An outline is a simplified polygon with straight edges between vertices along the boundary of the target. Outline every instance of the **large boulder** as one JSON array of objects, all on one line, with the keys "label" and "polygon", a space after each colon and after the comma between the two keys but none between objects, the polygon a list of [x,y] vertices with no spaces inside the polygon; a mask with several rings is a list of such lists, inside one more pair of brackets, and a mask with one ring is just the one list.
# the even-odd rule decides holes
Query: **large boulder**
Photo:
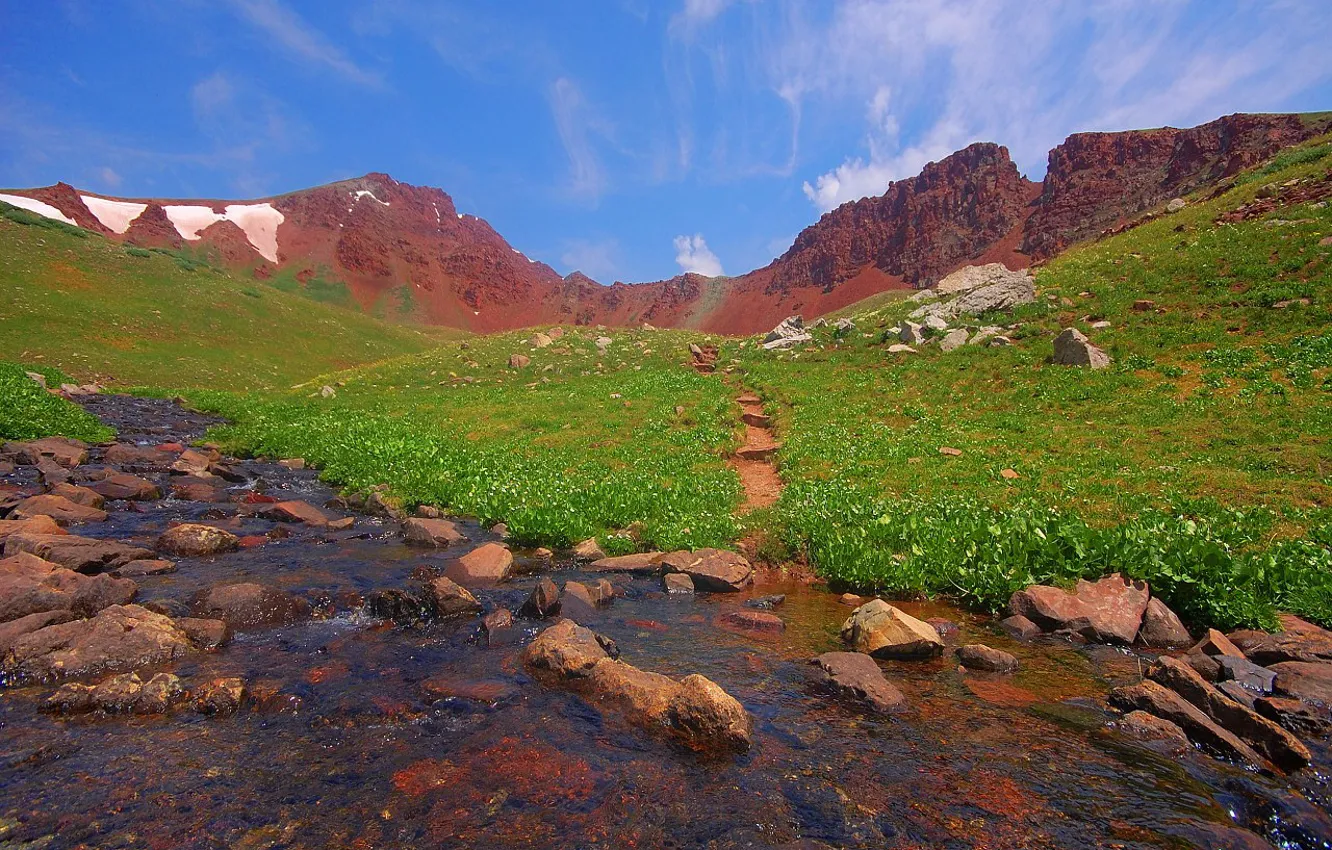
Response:
[{"label": "large boulder", "polygon": [[562,678],[575,678],[588,676],[599,661],[610,657],[593,631],[567,619],[560,621],[541,632],[524,651],[522,657],[526,665],[538,670],[551,672]]},{"label": "large boulder", "polygon": [[94,539],[65,534],[41,534],[17,533],[5,538],[4,555],[9,558],[24,551],[76,572],[91,573],[117,569],[137,560],[152,560],[156,554],[150,550],[114,541]]},{"label": "large boulder", "polygon": [[905,705],[905,697],[899,689],[886,680],[882,671],[871,656],[858,652],[826,652],[810,661],[820,672],[816,684],[822,688],[865,705],[877,712],[890,713],[898,710]]},{"label": "large boulder", "polygon": [[61,525],[66,525],[90,522],[104,522],[109,515],[103,510],[75,502],[63,496],[51,494],[31,496],[19,503],[10,514],[15,520],[29,520],[41,516],[48,516]]},{"label": "large boulder", "polygon": [[221,620],[233,629],[284,625],[304,619],[310,615],[311,607],[307,601],[283,591],[249,582],[215,586],[197,595],[192,603],[193,610],[202,617]]},{"label": "large boulder", "polygon": [[1010,613],[1028,618],[1046,631],[1069,630],[1094,641],[1112,643],[1131,644],[1136,637],[1150,598],[1147,584],[1126,579],[1117,573],[1095,582],[1079,581],[1073,594],[1054,587],[1035,585],[1014,593],[1009,602]]},{"label": "large boulder", "polygon": [[841,627],[841,639],[857,651],[882,658],[905,659],[932,658],[942,654],[944,643],[934,627],[905,613],[881,600],[875,599],[855,609]]},{"label": "large boulder", "polygon": [[1094,370],[1106,368],[1110,363],[1110,358],[1103,350],[1091,344],[1087,337],[1075,328],[1065,328],[1055,339],[1053,345],[1054,350],[1053,363],[1060,365],[1089,367]]},{"label": "large boulder", "polygon": [[801,316],[795,315],[784,320],[765,336],[761,344],[765,350],[780,350],[790,348],[812,341],[812,337],[806,330]]},{"label": "large boulder", "polygon": [[508,579],[512,571],[513,557],[509,549],[498,543],[486,543],[450,563],[446,570],[447,576],[462,585],[473,586],[499,583]]},{"label": "large boulder", "polygon": [[1308,749],[1288,731],[1249,708],[1225,696],[1185,663],[1168,656],[1162,656],[1149,672],[1152,680],[1170,688],[1200,710],[1216,723],[1245,741],[1275,764],[1285,770],[1299,770],[1312,760]]},{"label": "large boulder", "polygon": [[990,263],[982,265],[969,265],[955,271],[944,277],[932,288],[935,294],[941,297],[947,297],[971,291],[986,286],[1009,281],[1020,283],[1029,277],[1030,273],[1024,270],[1011,271],[1001,263]]},{"label": "large boulder", "polygon": [[213,526],[193,523],[185,523],[170,528],[158,538],[156,545],[159,550],[180,557],[197,557],[210,556],[234,551],[239,548],[239,538],[227,531]]},{"label": "large boulder", "polygon": [[691,552],[683,550],[660,557],[661,568],[667,573],[682,573],[690,577],[696,590],[711,592],[738,592],[750,584],[753,576],[753,569],[749,561],[738,553],[711,548],[706,548]]},{"label": "large boulder", "polygon": [[121,672],[174,660],[196,650],[188,634],[169,618],[136,605],[107,607],[92,618],[51,625],[18,638],[1,664],[0,669],[13,678],[47,681],[69,678],[79,678],[106,672]]},{"label": "large boulder", "polygon": [[673,700],[669,712],[670,725],[685,743],[696,749],[722,749],[747,750],[752,744],[752,719],[741,703],[714,682],[699,674],[692,674],[680,679],[680,691]]},{"label": "large boulder", "polygon": [[442,519],[418,518],[409,518],[403,524],[404,541],[409,545],[425,547],[443,548],[463,542],[467,539],[455,523]]},{"label": "large boulder", "polygon": [[1188,645],[1192,640],[1191,635],[1175,613],[1158,598],[1153,597],[1148,602],[1137,637],[1138,642],[1149,647],[1175,647]]},{"label": "large boulder", "polygon": [[1018,306],[1035,302],[1034,282],[1028,272],[1016,272],[1000,280],[965,292],[952,299],[929,303],[912,311],[909,318],[922,319],[932,316],[949,320],[964,314],[978,314],[994,310],[1006,310]]}]

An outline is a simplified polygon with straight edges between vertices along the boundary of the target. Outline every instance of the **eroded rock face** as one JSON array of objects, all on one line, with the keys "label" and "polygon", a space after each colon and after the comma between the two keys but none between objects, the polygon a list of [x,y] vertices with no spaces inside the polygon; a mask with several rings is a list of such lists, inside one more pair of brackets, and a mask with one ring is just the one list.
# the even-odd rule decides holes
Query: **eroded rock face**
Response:
[{"label": "eroded rock face", "polygon": [[942,654],[944,644],[934,627],[907,614],[879,599],[875,599],[857,608],[841,627],[841,639],[857,651],[882,658],[913,659],[937,657]]},{"label": "eroded rock face", "polygon": [[235,551],[239,548],[239,538],[225,530],[206,525],[194,523],[186,523],[170,528],[159,537],[156,545],[159,550],[179,557],[205,557]]},{"label": "eroded rock face", "polygon": [[882,671],[871,656],[859,652],[827,652],[810,661],[822,672],[817,681],[818,685],[839,695],[866,705],[876,712],[890,713],[900,710],[906,703],[905,697],[897,687],[888,682]]},{"label": "eroded rock face", "polygon": [[928,303],[912,311],[910,318],[928,321],[932,319],[947,321],[966,315],[976,315],[993,310],[1010,310],[1015,307],[1035,302],[1034,282],[1028,273],[1022,273],[964,293],[954,298]]},{"label": "eroded rock face", "polygon": [[106,672],[120,672],[176,659],[197,650],[188,635],[169,618],[136,605],[117,605],[105,609],[92,618],[51,625],[17,638],[0,668],[11,677],[47,681],[88,676]]},{"label": "eroded rock face", "polygon": [[661,568],[667,572],[682,573],[690,577],[696,590],[711,592],[739,592],[752,581],[753,569],[748,560],[741,555],[724,550],[706,548],[691,552],[685,551],[673,552],[660,558]]}]

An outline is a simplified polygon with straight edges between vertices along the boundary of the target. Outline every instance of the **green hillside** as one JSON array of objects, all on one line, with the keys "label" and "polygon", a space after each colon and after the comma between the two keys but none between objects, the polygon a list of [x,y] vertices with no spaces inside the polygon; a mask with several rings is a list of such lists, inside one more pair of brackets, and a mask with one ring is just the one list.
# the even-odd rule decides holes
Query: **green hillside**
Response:
[{"label": "green hillside", "polygon": [[186,255],[127,247],[98,236],[0,203],[0,359],[55,366],[82,380],[101,380],[123,385],[156,385],[237,389],[288,386],[321,372],[426,349],[460,333],[444,329],[400,326],[262,282],[236,278]]}]

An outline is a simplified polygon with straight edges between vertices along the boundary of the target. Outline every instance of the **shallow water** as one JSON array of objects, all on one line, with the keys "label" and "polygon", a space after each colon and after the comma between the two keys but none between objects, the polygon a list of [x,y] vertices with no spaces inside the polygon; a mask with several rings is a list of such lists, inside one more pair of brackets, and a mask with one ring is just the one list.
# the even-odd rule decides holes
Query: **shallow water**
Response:
[{"label": "shallow water", "polygon": [[[181,559],[177,574],[140,580],[140,600],[181,599],[215,583],[246,580],[275,585],[322,603],[322,620],[241,634],[222,650],[165,666],[188,681],[238,674],[261,699],[232,717],[54,717],[36,711],[51,686],[11,689],[0,696],[0,847],[292,848],[501,847],[899,847],[1014,848],[1242,846],[1230,830],[1245,826],[1284,847],[1329,847],[1326,744],[1315,746],[1317,765],[1294,779],[1265,777],[1193,752],[1173,758],[1117,733],[1103,701],[1109,688],[1139,678],[1140,659],[1119,649],[1011,641],[984,619],[938,604],[902,604],[913,615],[948,617],[961,626],[960,642],[981,641],[1017,654],[1024,667],[1015,677],[962,673],[946,661],[881,663],[910,701],[906,714],[874,718],[810,690],[808,658],[838,646],[837,630],[851,610],[817,587],[768,584],[742,594],[666,598],[649,578],[611,577],[626,595],[584,623],[615,639],[630,664],[676,676],[701,671],[743,702],[756,720],[755,747],[740,757],[697,756],[526,675],[517,654],[543,624],[519,619],[520,635],[505,646],[488,646],[471,618],[404,628],[385,626],[355,610],[355,595],[386,587],[411,587],[413,571],[459,556],[464,547],[437,554],[402,547],[391,522],[359,516],[353,530],[330,533],[291,527],[292,537],[213,559]],[[105,398],[89,404],[129,438],[150,442],[197,437],[206,422],[155,401]],[[172,519],[201,518],[213,506],[166,501],[138,513],[115,509],[109,522],[80,528],[78,533],[148,542]],[[249,487],[319,505],[334,495],[313,473],[246,461]],[[778,636],[738,632],[718,623],[749,596],[786,592],[779,614],[788,628]],[[478,594],[487,607],[519,608],[537,578],[529,576]],[[572,564],[557,562],[550,573],[557,582],[585,577]],[[235,520],[237,534],[264,534],[274,522]],[[495,537],[470,523],[471,546]]]}]

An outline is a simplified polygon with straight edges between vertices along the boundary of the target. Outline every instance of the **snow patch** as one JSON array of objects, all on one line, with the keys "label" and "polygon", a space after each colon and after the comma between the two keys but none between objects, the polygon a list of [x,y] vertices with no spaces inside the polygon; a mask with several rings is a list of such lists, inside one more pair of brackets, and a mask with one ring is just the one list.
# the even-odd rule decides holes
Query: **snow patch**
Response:
[{"label": "snow patch", "polygon": [[166,214],[180,235],[187,240],[201,239],[200,232],[215,223],[226,220],[232,221],[244,232],[250,244],[266,259],[272,262],[278,262],[277,245],[277,228],[284,220],[284,216],[269,203],[253,204],[234,204],[226,206],[224,213],[218,213],[209,207],[196,205],[170,205],[163,207]]},{"label": "snow patch", "polygon": [[81,199],[101,224],[116,234],[125,234],[131,225],[147,208],[148,204],[111,200],[89,195],[80,195]]},{"label": "snow patch", "polygon": [[26,197],[6,194],[0,194],[0,200],[13,206],[21,208],[40,215],[72,225],[77,226],[77,223],[55,207],[40,201]]},{"label": "snow patch", "polygon": [[369,190],[356,190],[354,193],[357,201],[366,196],[368,196],[378,203],[384,206],[390,206],[390,202],[385,202],[379,199]]}]

